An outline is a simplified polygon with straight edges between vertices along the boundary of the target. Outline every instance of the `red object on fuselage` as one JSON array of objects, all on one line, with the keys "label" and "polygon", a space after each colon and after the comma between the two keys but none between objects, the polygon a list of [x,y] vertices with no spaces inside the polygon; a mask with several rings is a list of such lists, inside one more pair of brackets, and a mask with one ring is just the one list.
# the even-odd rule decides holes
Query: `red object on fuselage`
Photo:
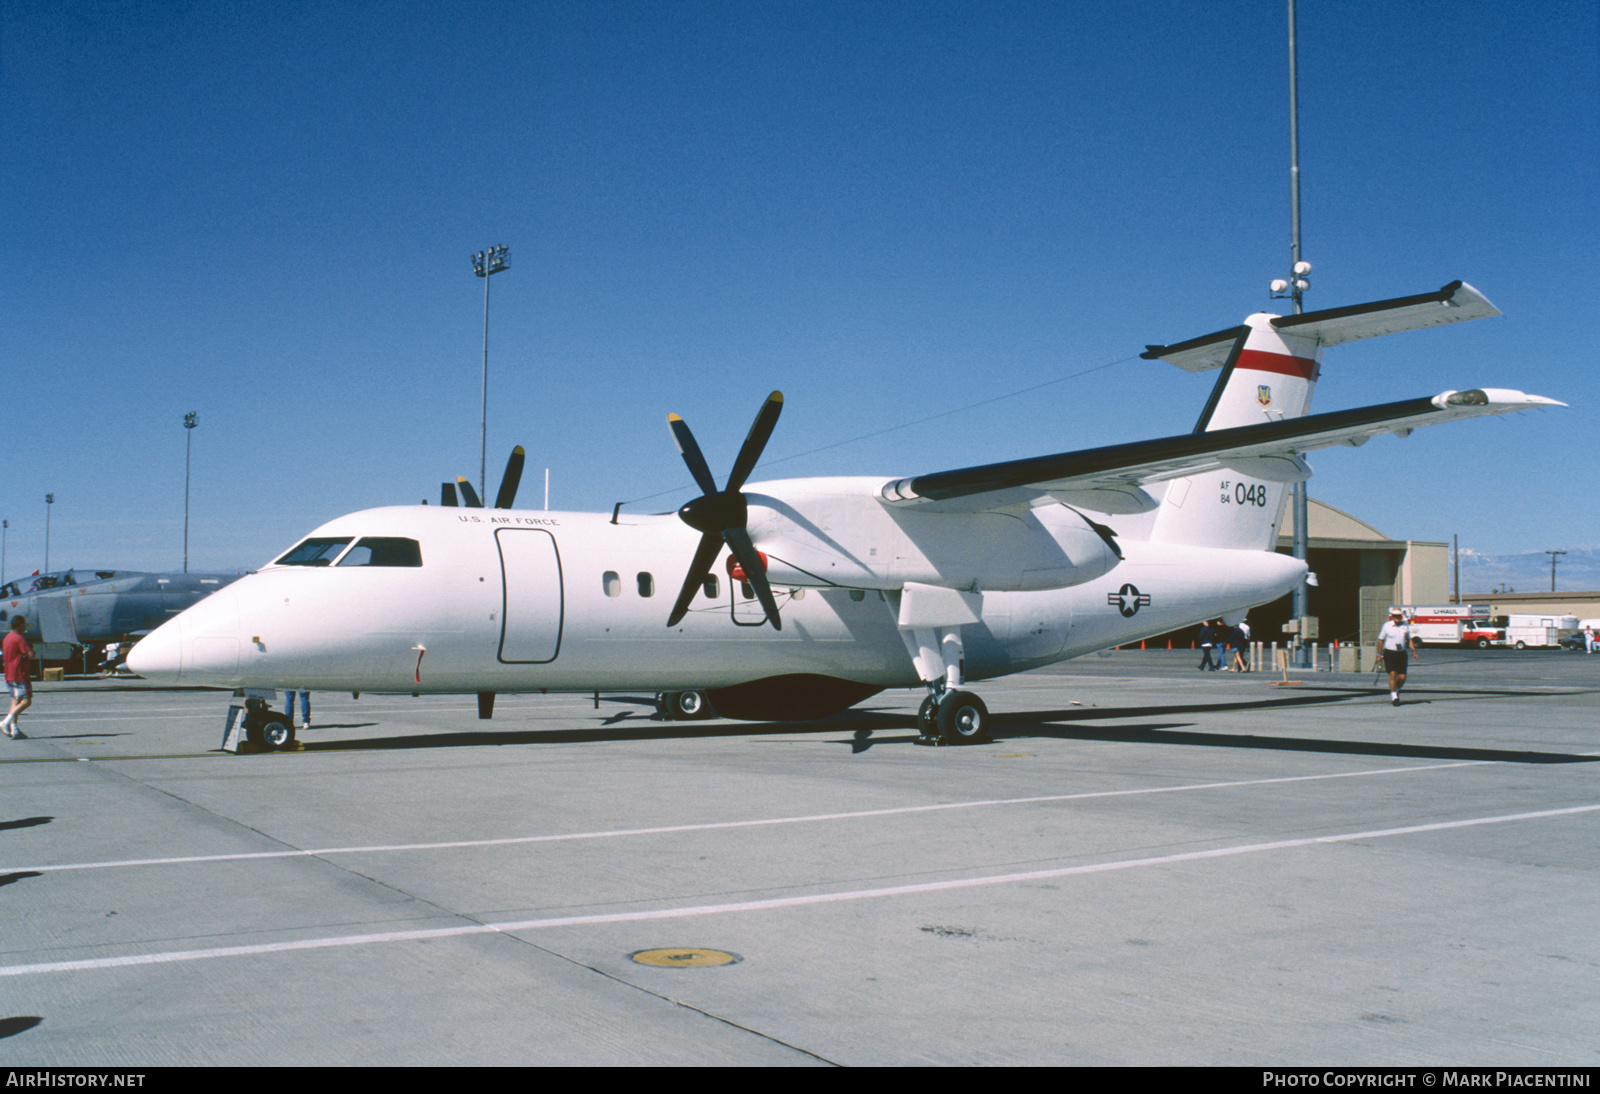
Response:
[{"label": "red object on fuselage", "polygon": [[[740,582],[747,582],[748,580],[742,566],[737,560],[735,556],[730,553],[727,558],[726,565],[727,571],[731,579]],[[763,552],[757,551],[764,573],[768,568],[768,556]]]}]

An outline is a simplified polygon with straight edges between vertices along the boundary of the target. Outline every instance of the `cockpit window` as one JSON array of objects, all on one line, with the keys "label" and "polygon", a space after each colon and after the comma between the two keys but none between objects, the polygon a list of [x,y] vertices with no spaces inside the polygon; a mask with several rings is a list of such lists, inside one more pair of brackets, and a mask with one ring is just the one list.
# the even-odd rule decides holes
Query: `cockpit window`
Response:
[{"label": "cockpit window", "polygon": [[328,566],[339,553],[350,541],[351,537],[314,537],[304,541],[276,561],[275,565]]},{"label": "cockpit window", "polygon": [[339,561],[338,566],[409,567],[420,567],[422,563],[419,543],[413,539],[386,537],[364,537]]}]

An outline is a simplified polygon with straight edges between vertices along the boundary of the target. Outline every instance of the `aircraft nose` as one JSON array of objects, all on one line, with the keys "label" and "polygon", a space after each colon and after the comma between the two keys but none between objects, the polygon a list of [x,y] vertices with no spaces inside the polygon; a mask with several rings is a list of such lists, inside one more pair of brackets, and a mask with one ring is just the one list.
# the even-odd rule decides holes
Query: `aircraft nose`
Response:
[{"label": "aircraft nose", "polygon": [[177,683],[182,673],[182,625],[179,618],[174,618],[140,640],[128,654],[126,661],[129,670],[140,676],[158,682]]},{"label": "aircraft nose", "polygon": [[150,680],[166,683],[186,682],[233,685],[239,671],[241,641],[238,633],[239,612],[237,599],[231,587],[219,591],[158,628],[138,643],[130,653],[127,663],[130,670]]}]

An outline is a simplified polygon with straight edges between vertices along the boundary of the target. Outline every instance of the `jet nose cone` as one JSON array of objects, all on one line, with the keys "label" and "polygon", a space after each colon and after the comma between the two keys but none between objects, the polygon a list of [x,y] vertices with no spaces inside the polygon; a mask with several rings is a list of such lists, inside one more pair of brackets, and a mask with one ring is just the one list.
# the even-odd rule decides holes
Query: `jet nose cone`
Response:
[{"label": "jet nose cone", "polygon": [[139,641],[129,653],[126,661],[128,669],[141,677],[160,682],[175,683],[181,678],[182,662],[182,628],[179,619],[172,619]]},{"label": "jet nose cone", "polygon": [[223,686],[237,686],[240,659],[239,614],[237,599],[231,587],[219,591],[158,628],[136,645],[128,656],[128,667],[140,676],[163,683],[213,684]]}]

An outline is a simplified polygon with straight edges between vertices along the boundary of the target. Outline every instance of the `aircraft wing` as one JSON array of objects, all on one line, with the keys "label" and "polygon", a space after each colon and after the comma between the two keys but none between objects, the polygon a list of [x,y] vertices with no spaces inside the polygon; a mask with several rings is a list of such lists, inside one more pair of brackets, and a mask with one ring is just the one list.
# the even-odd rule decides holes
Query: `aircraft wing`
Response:
[{"label": "aircraft wing", "polygon": [[1310,472],[1299,456],[1305,452],[1338,445],[1358,446],[1384,432],[1407,436],[1415,427],[1566,403],[1509,389],[1475,389],[1304,417],[1038,457],[892,480],[880,490],[880,501],[894,506],[930,506],[936,511],[971,512],[1029,503],[1045,494],[1101,512],[1121,513],[1146,511],[1155,505],[1141,489],[1142,485],[1228,467],[1254,478],[1283,482],[1302,481]]}]

